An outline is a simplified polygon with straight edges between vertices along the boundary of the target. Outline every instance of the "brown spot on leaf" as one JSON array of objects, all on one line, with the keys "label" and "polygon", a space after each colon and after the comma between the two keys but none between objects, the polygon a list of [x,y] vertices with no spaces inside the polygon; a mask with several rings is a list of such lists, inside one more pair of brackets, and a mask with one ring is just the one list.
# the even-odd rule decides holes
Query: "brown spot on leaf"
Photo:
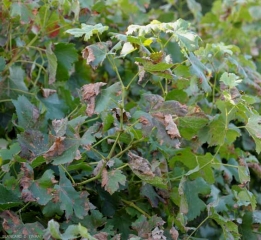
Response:
[{"label": "brown spot on leaf", "polygon": [[100,233],[94,235],[93,237],[98,240],[107,240],[108,238],[108,233],[104,232],[100,232]]},{"label": "brown spot on leaf", "polygon": [[144,125],[150,125],[150,123],[147,118],[146,118],[142,116],[139,118],[139,122],[143,124]]},{"label": "brown spot on leaf", "polygon": [[165,116],[165,122],[166,130],[169,135],[172,139],[175,138],[179,138],[181,137],[178,129],[172,118],[173,117],[169,114],[168,114],[166,115]]},{"label": "brown spot on leaf", "polygon": [[109,176],[108,178],[108,173],[107,169],[104,168],[102,171],[102,185],[101,183],[102,187],[103,187],[107,185],[108,184]]},{"label": "brown spot on leaf", "polygon": [[179,234],[177,230],[176,231],[175,227],[172,227],[169,232],[170,232],[171,238],[174,240],[178,240]]},{"label": "brown spot on leaf", "polygon": [[137,172],[143,175],[145,175],[153,177],[156,175],[152,172],[151,166],[148,160],[137,155],[131,152],[129,152],[128,155],[130,159],[129,164],[132,170]]},{"label": "brown spot on leaf", "polygon": [[107,84],[102,82],[96,82],[98,83],[91,84],[87,84],[82,87],[82,97],[87,103],[88,104],[86,110],[86,114],[90,117],[94,114],[95,104],[95,100],[96,96],[100,93],[100,87],[101,87]]},{"label": "brown spot on leaf", "polygon": [[42,155],[46,158],[53,157],[58,155],[58,156],[62,154],[65,150],[65,147],[63,142],[65,138],[66,137],[57,137],[56,136],[55,141],[46,153]]},{"label": "brown spot on leaf", "polygon": [[47,98],[51,95],[57,92],[56,90],[52,89],[47,89],[43,88],[42,87],[41,92],[44,98]]}]

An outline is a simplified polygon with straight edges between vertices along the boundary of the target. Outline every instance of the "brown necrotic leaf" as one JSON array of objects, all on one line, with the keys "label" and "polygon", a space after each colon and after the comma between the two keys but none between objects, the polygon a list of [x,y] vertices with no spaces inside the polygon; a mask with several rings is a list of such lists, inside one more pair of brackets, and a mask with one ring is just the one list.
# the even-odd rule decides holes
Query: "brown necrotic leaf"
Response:
[{"label": "brown necrotic leaf", "polygon": [[153,177],[156,175],[152,172],[151,167],[151,166],[148,160],[137,155],[131,152],[129,152],[128,155],[130,159],[129,164],[129,165],[134,172],[136,171],[137,172],[140,174]]},{"label": "brown necrotic leaf", "polygon": [[179,138],[181,137],[178,129],[172,118],[171,114],[167,114],[166,113],[164,121],[165,119],[166,130],[169,135],[172,139],[175,138]]},{"label": "brown necrotic leaf", "polygon": [[61,154],[65,151],[65,147],[63,142],[65,138],[66,137],[56,137],[54,142],[47,152],[43,155],[46,158],[57,156],[63,155]]},{"label": "brown necrotic leaf", "polygon": [[83,100],[87,102],[86,114],[90,117],[94,114],[95,104],[95,100],[96,96],[100,93],[100,87],[101,87],[107,84],[102,82],[96,82],[98,83],[91,84],[87,84],[82,87],[82,96]]}]

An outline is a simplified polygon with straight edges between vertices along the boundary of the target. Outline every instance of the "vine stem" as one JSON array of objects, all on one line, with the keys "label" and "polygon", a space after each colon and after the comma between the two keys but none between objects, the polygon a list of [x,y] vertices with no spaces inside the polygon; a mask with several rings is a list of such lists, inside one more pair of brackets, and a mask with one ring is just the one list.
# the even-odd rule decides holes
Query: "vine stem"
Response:
[{"label": "vine stem", "polygon": [[209,219],[209,216],[205,218],[197,227],[188,237],[186,240],[189,240],[196,231]]},{"label": "vine stem", "polygon": [[135,209],[144,215],[145,217],[150,218],[151,218],[151,216],[136,205],[132,202],[122,199],[120,200],[127,205],[128,205],[133,208]]}]

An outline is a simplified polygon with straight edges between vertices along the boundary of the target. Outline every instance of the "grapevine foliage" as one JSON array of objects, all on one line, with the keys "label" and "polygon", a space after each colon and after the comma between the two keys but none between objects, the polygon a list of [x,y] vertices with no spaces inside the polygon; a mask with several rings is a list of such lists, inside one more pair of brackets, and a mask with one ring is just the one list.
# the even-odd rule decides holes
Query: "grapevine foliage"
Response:
[{"label": "grapevine foliage", "polygon": [[0,214],[2,236],[49,239],[196,239],[259,239],[261,230],[260,193],[261,112],[260,105],[261,82],[260,67],[260,28],[261,14],[260,1],[225,1],[217,0],[207,9],[202,9],[201,4],[193,0],[169,2],[160,7],[158,2],[149,0],[99,1],[68,0],[62,1],[21,1],[5,0],[0,12],[0,112],[0,157],[1,163],[0,182]]}]

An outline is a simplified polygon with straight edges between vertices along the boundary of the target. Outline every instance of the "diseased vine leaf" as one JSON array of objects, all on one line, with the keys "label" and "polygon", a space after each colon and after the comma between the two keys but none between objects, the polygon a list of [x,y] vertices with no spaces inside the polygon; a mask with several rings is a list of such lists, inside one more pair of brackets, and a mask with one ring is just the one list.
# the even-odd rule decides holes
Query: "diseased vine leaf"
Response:
[{"label": "diseased vine leaf", "polygon": [[248,119],[248,123],[246,124],[246,128],[247,130],[254,140],[256,145],[256,150],[259,154],[261,151],[261,116],[257,115],[253,115]]},{"label": "diseased vine leaf", "polygon": [[107,171],[105,168],[102,172],[102,187],[104,187],[106,191],[107,191],[111,194],[112,194],[118,190],[120,186],[119,184],[121,184],[123,186],[124,186],[126,181],[126,177],[122,172],[121,170],[117,170]]},{"label": "diseased vine leaf", "polygon": [[102,64],[107,55],[108,51],[108,47],[106,43],[100,42],[102,43],[98,43],[87,46],[82,52],[82,57],[87,60],[87,64],[91,66],[94,70],[101,64]]},{"label": "diseased vine leaf", "polygon": [[51,193],[51,190],[54,184],[57,183],[53,174],[55,173],[51,170],[46,170],[42,176],[42,177],[37,180],[33,181],[29,189],[32,193],[37,202],[41,205],[46,205],[53,197]]},{"label": "diseased vine leaf", "polygon": [[24,224],[14,212],[6,210],[0,214],[0,218],[4,219],[3,220],[3,228],[9,235],[22,236],[29,239],[31,235],[32,236],[43,236],[44,231],[44,227],[38,222],[30,223],[26,223]]},{"label": "diseased vine leaf", "polygon": [[198,216],[200,215],[201,211],[205,210],[206,208],[206,204],[199,198],[199,194],[201,194],[206,195],[210,193],[210,186],[201,178],[197,178],[193,181],[189,181],[189,180],[184,181],[182,186],[184,194],[184,196],[188,205],[188,208],[187,217],[189,221],[194,219]]},{"label": "diseased vine leaf", "polygon": [[142,215],[132,224],[132,228],[136,230],[138,234],[138,236],[144,239],[150,237],[151,235],[152,230],[156,227],[162,226],[165,222],[161,219],[163,218],[158,217],[155,215],[150,218],[149,217],[148,221],[144,215]]},{"label": "diseased vine leaf", "polygon": [[83,100],[87,102],[86,114],[90,117],[95,113],[95,102],[96,97],[100,92],[100,87],[104,86],[107,84],[102,82],[96,82],[98,83],[88,84],[84,85],[82,88],[82,96]]},{"label": "diseased vine leaf", "polygon": [[84,35],[84,40],[87,41],[95,34],[102,33],[108,29],[108,27],[101,24],[100,23],[92,26],[93,25],[87,25],[83,23],[81,24],[81,28],[75,28],[65,31],[68,33],[75,36],[76,37],[80,37]]},{"label": "diseased vine leaf", "polygon": [[101,91],[100,95],[98,96],[96,100],[95,111],[96,113],[100,113],[106,110],[118,107],[116,103],[121,99],[121,87],[120,82],[117,82],[115,83],[109,87]]}]

